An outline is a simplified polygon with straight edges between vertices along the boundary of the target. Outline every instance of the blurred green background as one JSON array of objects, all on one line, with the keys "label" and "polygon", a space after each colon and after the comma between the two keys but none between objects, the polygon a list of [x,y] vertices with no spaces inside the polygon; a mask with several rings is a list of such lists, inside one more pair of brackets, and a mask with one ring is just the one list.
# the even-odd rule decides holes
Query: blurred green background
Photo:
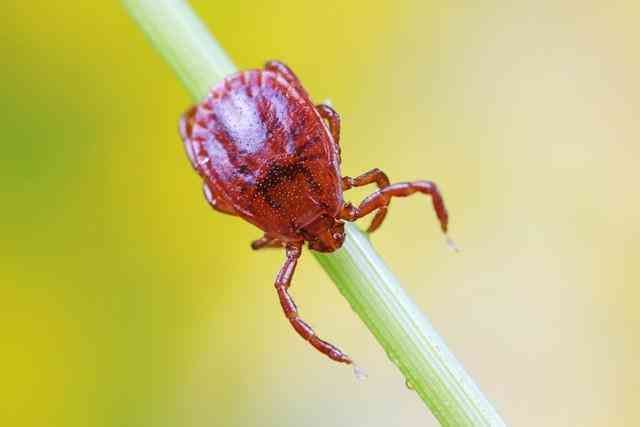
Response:
[{"label": "blurred green background", "polygon": [[[443,188],[452,216],[452,232],[464,251],[456,256],[446,251],[429,206],[419,197],[395,202],[385,227],[372,239],[467,369],[510,424],[521,426],[626,426],[640,423],[637,407],[640,390],[639,352],[640,204],[638,193],[640,150],[640,58],[637,47],[639,6],[637,2],[447,2],[408,0],[382,1],[244,1],[238,2],[192,1],[195,7],[240,68],[257,67],[272,57],[288,62],[318,102],[329,97],[343,118],[343,172],[352,176],[375,166],[386,170],[393,180],[434,179]],[[209,210],[177,136],[177,118],[190,102],[186,92],[117,2],[3,2],[0,29],[3,149],[0,158],[0,331],[0,426],[370,426],[437,425],[309,254],[304,256],[292,289],[304,316],[323,334],[355,357],[370,375],[364,383],[355,380],[349,369],[332,364],[297,337],[282,316],[271,284],[283,258],[281,252],[253,253],[247,243],[261,233],[248,224]]]}]

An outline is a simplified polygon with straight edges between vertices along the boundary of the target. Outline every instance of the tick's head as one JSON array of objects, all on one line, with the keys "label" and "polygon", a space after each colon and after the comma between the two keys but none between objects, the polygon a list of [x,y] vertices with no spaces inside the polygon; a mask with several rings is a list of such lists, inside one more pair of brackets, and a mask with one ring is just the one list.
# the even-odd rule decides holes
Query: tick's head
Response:
[{"label": "tick's head", "polygon": [[344,227],[344,223],[324,215],[304,229],[302,231],[305,238],[309,243],[309,248],[319,252],[332,252],[338,249],[343,245],[345,237]]}]

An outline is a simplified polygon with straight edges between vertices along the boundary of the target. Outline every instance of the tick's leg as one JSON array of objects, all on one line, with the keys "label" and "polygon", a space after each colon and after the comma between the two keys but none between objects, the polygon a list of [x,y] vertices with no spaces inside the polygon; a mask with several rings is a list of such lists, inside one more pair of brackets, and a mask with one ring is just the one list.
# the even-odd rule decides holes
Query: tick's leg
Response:
[{"label": "tick's leg", "polygon": [[[392,197],[407,197],[417,192],[431,196],[434,209],[439,220],[443,232],[447,233],[448,219],[448,214],[441,194],[434,183],[430,181],[416,181],[412,182],[397,183],[383,188],[364,199],[358,207],[356,207],[349,203],[344,206],[341,213],[341,218],[348,221],[354,221],[368,214],[377,209],[385,209],[389,204]],[[380,224],[375,224],[375,218],[368,231],[374,231]]]},{"label": "tick's leg", "polygon": [[302,86],[299,80],[295,74],[288,66],[281,62],[276,60],[272,60],[267,62],[266,62],[264,67],[266,71],[267,70],[277,73],[281,75],[291,84],[306,94],[306,90]]},{"label": "tick's leg", "polygon": [[293,327],[300,336],[306,340],[319,351],[334,360],[342,363],[351,364],[351,359],[340,350],[331,344],[319,338],[315,333],[312,328],[299,317],[297,306],[289,294],[288,289],[297,264],[298,259],[301,255],[302,243],[296,243],[286,245],[286,256],[287,258],[276,279],[275,285],[283,311]]},{"label": "tick's leg", "polygon": [[276,238],[271,237],[265,234],[265,235],[258,239],[252,242],[251,245],[252,249],[257,250],[265,248],[281,248],[285,246],[283,242]]},{"label": "tick's leg", "polygon": [[375,182],[380,189],[384,188],[390,185],[389,179],[385,173],[381,169],[375,168],[369,171],[362,174],[355,178],[352,178],[347,176],[342,178],[342,182],[343,190],[348,190],[354,187],[358,187],[367,185]]},{"label": "tick's leg", "polygon": [[198,165],[193,149],[191,141],[191,135],[192,129],[194,122],[194,118],[197,108],[198,107],[194,105],[184,113],[181,116],[179,122],[179,132],[184,144],[184,148],[191,163],[193,168],[196,170],[198,169]]},{"label": "tick's leg", "polygon": [[[347,177],[342,177],[342,186],[345,191],[354,187],[360,187],[375,182],[380,190],[390,185],[389,180],[386,174],[378,168],[375,168],[355,178]],[[379,228],[386,216],[390,200],[385,205],[378,208],[374,217],[367,231],[370,233]]]},{"label": "tick's leg", "polygon": [[227,202],[223,199],[215,196],[215,194],[207,184],[208,183],[203,183],[203,191],[205,198],[211,207],[220,212],[232,215],[237,215],[236,210]]},{"label": "tick's leg", "polygon": [[331,133],[335,143],[339,148],[340,133],[341,123],[340,116],[332,107],[327,104],[323,103],[316,106],[317,111],[323,119],[327,120],[329,127]]}]

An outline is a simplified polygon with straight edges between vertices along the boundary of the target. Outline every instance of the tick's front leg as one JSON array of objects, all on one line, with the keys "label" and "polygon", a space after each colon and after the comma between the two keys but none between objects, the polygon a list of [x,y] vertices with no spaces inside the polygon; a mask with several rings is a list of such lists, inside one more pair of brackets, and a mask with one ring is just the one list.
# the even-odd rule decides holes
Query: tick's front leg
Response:
[{"label": "tick's front leg", "polygon": [[306,340],[319,351],[334,360],[342,363],[351,364],[352,360],[340,350],[331,344],[319,338],[311,327],[299,317],[298,310],[296,305],[288,292],[295,269],[302,250],[302,242],[298,243],[290,244],[286,245],[286,260],[279,273],[275,281],[275,285],[283,311],[293,327],[300,336]]},{"label": "tick's front leg", "polygon": [[329,127],[331,133],[334,140],[335,144],[339,145],[341,124],[340,116],[332,107],[325,103],[316,106],[317,111],[323,119],[327,120]]},{"label": "tick's front leg", "polygon": [[[354,187],[358,187],[370,184],[375,182],[379,189],[385,188],[390,185],[387,175],[382,170],[375,168],[355,178],[347,177],[342,177],[342,186],[345,191]],[[389,203],[387,205],[379,207],[376,212],[375,216],[367,230],[369,234],[379,228],[386,216]]]},{"label": "tick's front leg", "polygon": [[[375,210],[386,209],[392,197],[407,197],[417,192],[431,196],[434,209],[439,220],[442,231],[446,233],[448,226],[448,214],[442,196],[437,187],[432,181],[415,181],[392,184],[377,191],[364,199],[358,207],[356,207],[349,203],[344,206],[341,213],[341,218],[348,221],[354,221],[370,213]],[[372,231],[373,224],[368,231]]]}]

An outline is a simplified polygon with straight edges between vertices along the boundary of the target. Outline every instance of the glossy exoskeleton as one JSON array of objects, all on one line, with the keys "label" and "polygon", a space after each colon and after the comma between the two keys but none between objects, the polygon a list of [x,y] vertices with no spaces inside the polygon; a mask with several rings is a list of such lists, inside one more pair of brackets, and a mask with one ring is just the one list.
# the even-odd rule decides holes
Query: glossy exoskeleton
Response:
[{"label": "glossy exoskeleton", "polygon": [[[417,192],[430,196],[443,232],[447,232],[448,216],[441,195],[433,181],[420,181],[391,184],[385,173],[378,169],[373,169],[355,178],[340,176],[340,116],[327,104],[314,105],[295,74],[281,62],[269,61],[264,68],[239,72],[229,76],[212,89],[204,100],[187,111],[180,120],[180,132],[189,158],[194,168],[204,181],[204,194],[209,204],[220,212],[241,217],[264,231],[264,235],[250,245],[255,249],[275,247],[286,249],[286,259],[274,282],[284,313],[297,333],[317,349],[335,361],[351,364],[352,359],[333,345],[319,338],[310,326],[299,317],[298,310],[288,291],[304,242],[314,251],[331,252],[341,247],[345,238],[344,221],[353,221],[375,212],[367,232],[373,232],[382,224],[392,197],[405,197]],[[353,187],[363,186],[374,182],[379,189],[356,206],[343,200],[343,192]]]}]

